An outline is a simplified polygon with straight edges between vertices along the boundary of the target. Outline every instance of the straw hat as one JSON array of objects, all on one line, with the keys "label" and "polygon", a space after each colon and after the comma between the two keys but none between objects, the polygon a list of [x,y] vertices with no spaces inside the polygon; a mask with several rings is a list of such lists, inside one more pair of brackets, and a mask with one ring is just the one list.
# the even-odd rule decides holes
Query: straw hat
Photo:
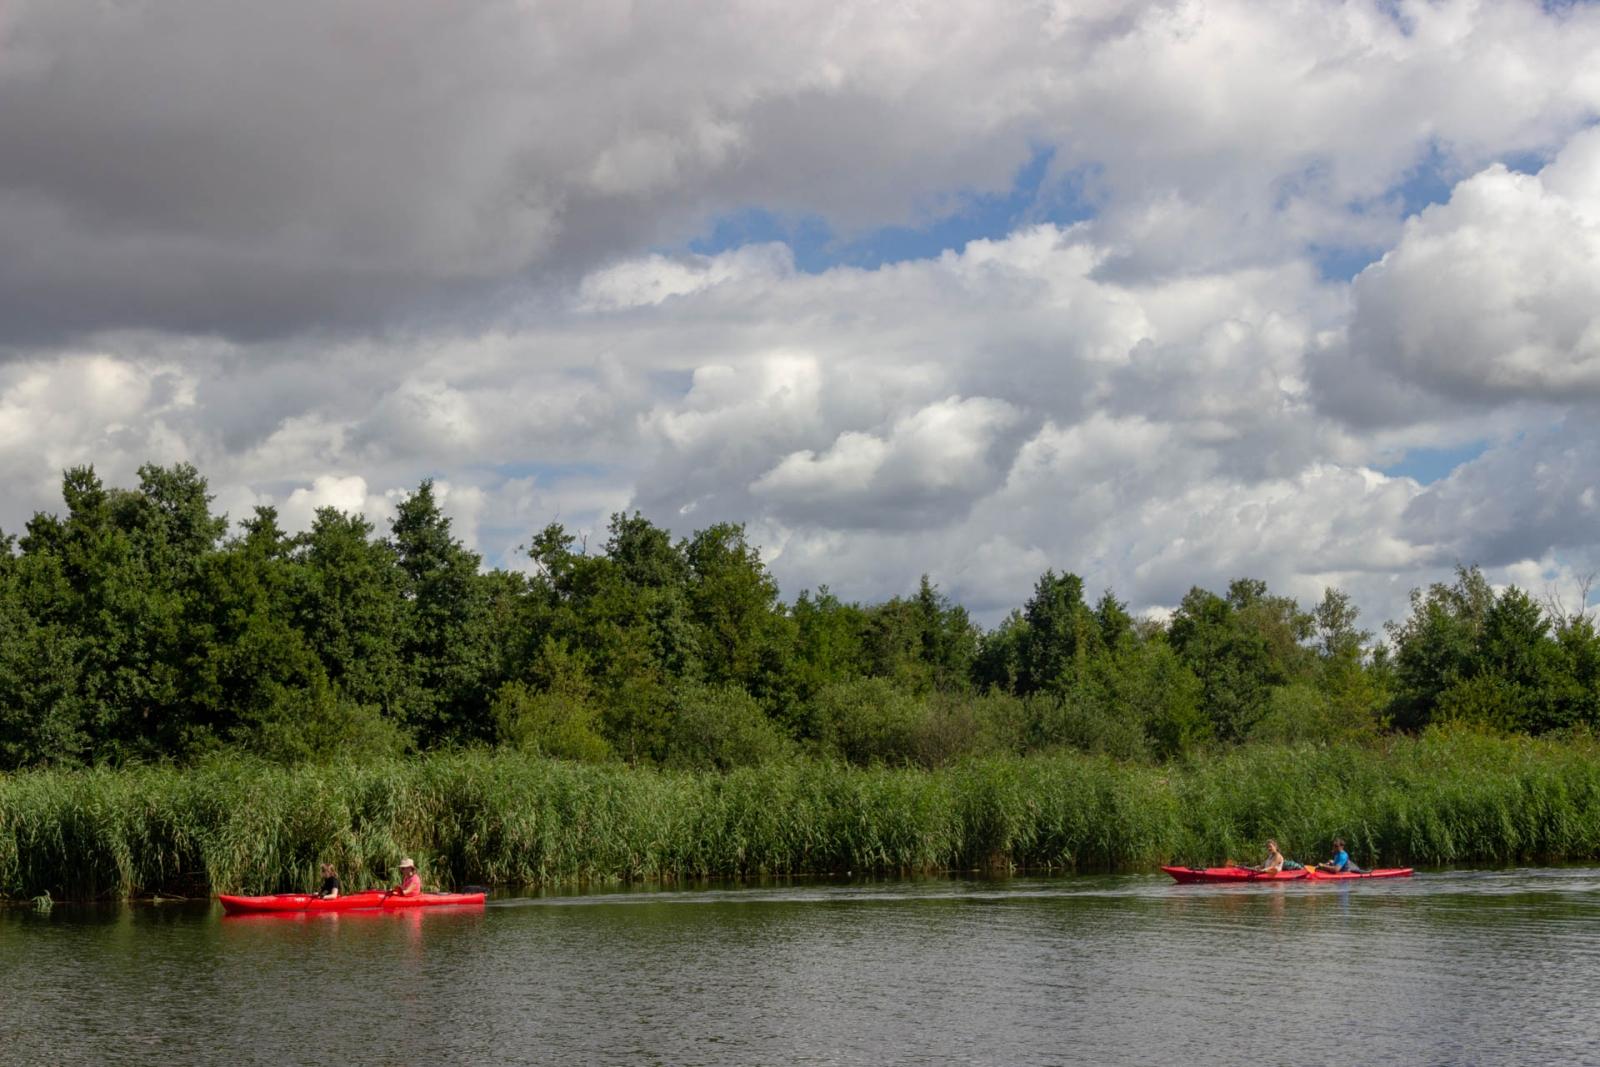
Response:
[{"label": "straw hat", "polygon": [[401,860],[399,867],[401,869],[415,869],[416,863],[410,858],[408,857]]}]

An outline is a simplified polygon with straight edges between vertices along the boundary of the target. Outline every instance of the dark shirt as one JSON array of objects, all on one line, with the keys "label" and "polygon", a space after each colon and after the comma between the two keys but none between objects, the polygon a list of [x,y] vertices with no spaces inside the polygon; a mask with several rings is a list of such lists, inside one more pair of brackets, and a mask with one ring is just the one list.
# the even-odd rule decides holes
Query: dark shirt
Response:
[{"label": "dark shirt", "polygon": [[336,875],[331,875],[325,878],[317,894],[325,897],[332,893],[342,892],[341,882]]}]

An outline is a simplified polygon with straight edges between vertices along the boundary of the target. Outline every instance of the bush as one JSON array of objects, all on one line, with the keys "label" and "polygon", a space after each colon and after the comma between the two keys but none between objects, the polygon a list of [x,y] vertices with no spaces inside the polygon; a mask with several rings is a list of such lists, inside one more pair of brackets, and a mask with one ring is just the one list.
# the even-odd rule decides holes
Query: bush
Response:
[{"label": "bush", "polygon": [[1023,701],[1006,694],[973,695],[934,693],[922,702],[919,715],[910,723],[907,741],[909,758],[924,767],[935,768],[967,757],[1019,753],[1025,732]]},{"label": "bush", "polygon": [[409,749],[411,740],[407,732],[374,707],[354,702],[320,679],[308,688],[290,687],[269,683],[262,687],[267,699],[265,708],[251,713],[234,733],[233,741],[252,754],[270,762],[289,763],[345,757],[378,758],[397,756]]},{"label": "bush", "polygon": [[809,714],[810,732],[820,753],[839,758],[856,765],[899,764],[917,761],[919,753],[919,740],[927,710],[923,702],[901,690],[886,678],[869,678],[831,684],[819,691],[810,702]]},{"label": "bush", "polygon": [[551,757],[599,763],[611,758],[611,747],[596,729],[599,712],[580,695],[570,692],[554,691],[534,692],[521,683],[512,682],[501,687],[492,705],[492,713],[501,742],[522,750]]},{"label": "bush", "polygon": [[1108,705],[1098,698],[1099,694],[1085,688],[1075,688],[1058,697],[1035,697],[1027,701],[1033,745],[1036,749],[1047,750],[1065,747],[1092,754],[1105,754],[1122,760],[1148,759],[1150,751],[1143,722],[1123,708]]},{"label": "bush", "polygon": [[1336,700],[1326,692],[1310,685],[1299,683],[1274,688],[1270,694],[1266,714],[1251,728],[1251,740],[1279,743],[1323,743],[1368,739],[1376,736],[1378,724],[1371,708]]},{"label": "bush", "polygon": [[758,703],[744,689],[731,685],[717,687],[688,683],[678,687],[673,696],[673,713],[666,733],[663,765],[674,768],[727,770],[735,767],[757,765],[786,757],[792,753],[793,745],[776,724],[767,717]]}]

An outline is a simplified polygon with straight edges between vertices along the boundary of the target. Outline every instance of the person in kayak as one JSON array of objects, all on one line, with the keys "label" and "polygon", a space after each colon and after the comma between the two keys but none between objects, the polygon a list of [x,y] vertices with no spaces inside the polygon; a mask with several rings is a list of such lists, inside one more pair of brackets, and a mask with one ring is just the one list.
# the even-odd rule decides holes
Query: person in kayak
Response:
[{"label": "person in kayak", "polygon": [[415,863],[411,858],[407,857],[402,860],[400,864],[401,884],[391,892],[399,896],[409,896],[420,895],[422,891],[422,885],[420,877],[417,873]]},{"label": "person in kayak", "polygon": [[321,868],[323,880],[316,896],[322,899],[335,899],[339,897],[342,887],[333,864],[329,863],[322,863]]},{"label": "person in kayak", "polygon": [[1335,838],[1332,844],[1333,850],[1333,855],[1330,861],[1318,864],[1318,870],[1330,873],[1361,873],[1362,869],[1351,861],[1346,850],[1345,843],[1342,838]]},{"label": "person in kayak", "polygon": [[1274,839],[1268,839],[1266,845],[1268,854],[1265,861],[1254,869],[1262,873],[1268,873],[1275,874],[1281,872],[1284,868],[1285,861],[1277,843]]}]

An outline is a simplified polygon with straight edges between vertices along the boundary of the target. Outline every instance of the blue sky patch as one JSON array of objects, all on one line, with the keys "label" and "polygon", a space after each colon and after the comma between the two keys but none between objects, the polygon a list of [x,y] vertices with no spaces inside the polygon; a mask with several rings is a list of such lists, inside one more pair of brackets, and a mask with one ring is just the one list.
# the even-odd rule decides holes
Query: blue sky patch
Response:
[{"label": "blue sky patch", "polygon": [[1464,445],[1447,448],[1415,448],[1408,450],[1400,461],[1382,469],[1383,473],[1394,477],[1403,476],[1412,478],[1424,485],[1431,484],[1444,478],[1460,466],[1480,457],[1489,447],[1488,441],[1476,441]]},{"label": "blue sky patch", "polygon": [[935,258],[947,250],[959,250],[973,240],[1001,239],[1024,225],[1045,222],[1065,225],[1092,217],[1095,211],[1086,187],[1093,170],[1076,172],[1056,180],[1048,180],[1055,149],[1039,146],[1017,173],[1009,190],[999,195],[964,191],[952,197],[953,210],[941,212],[922,225],[881,227],[859,234],[838,234],[820,215],[788,216],[759,207],[715,218],[704,235],[689,243],[688,251],[709,256],[747,244],[776,241],[789,245],[798,270],[815,274],[839,265],[870,269],[893,263]]},{"label": "blue sky patch", "polygon": [[[1403,217],[1409,218],[1432,206],[1449,202],[1456,183],[1469,175],[1436,143],[1429,146],[1428,152],[1407,174],[1404,180],[1372,207],[1391,204],[1397,197]],[[1324,281],[1350,281],[1366,267],[1380,259],[1387,249],[1379,246],[1311,245],[1307,250]],[[1544,153],[1529,151],[1503,155],[1498,161],[1515,173],[1536,174],[1548,163],[1548,157]],[[1368,205],[1348,204],[1351,211],[1361,215]]]},{"label": "blue sky patch", "polygon": [[1368,266],[1382,257],[1385,249],[1375,246],[1344,246],[1326,247],[1313,244],[1307,248],[1307,253],[1318,268],[1320,278],[1325,281],[1349,282]]}]

